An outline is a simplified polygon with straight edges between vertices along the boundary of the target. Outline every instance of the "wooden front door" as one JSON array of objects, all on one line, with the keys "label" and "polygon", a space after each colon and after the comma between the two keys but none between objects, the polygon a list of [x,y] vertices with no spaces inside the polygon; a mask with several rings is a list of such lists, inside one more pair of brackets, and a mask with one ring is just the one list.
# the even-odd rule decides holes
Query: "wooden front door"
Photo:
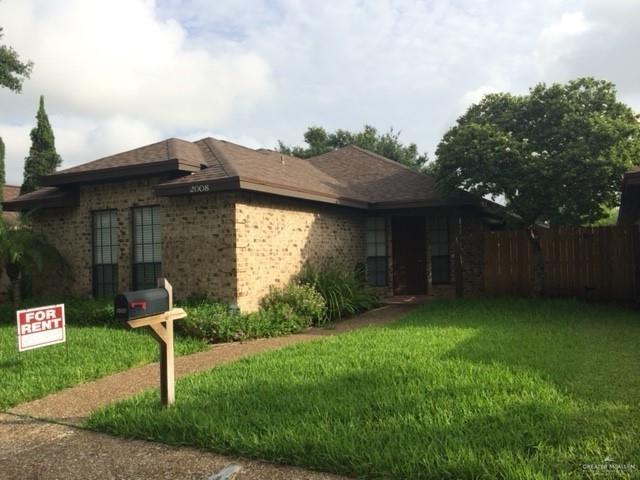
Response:
[{"label": "wooden front door", "polygon": [[427,293],[426,250],[426,226],[424,217],[409,216],[392,217],[392,251],[393,273],[393,286],[394,294],[403,295]]}]

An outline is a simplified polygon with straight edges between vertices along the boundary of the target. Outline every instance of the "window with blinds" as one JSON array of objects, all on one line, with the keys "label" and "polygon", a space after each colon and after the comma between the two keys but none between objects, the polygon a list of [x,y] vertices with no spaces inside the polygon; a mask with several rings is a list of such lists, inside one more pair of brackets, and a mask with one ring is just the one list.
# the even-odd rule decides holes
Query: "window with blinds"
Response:
[{"label": "window with blinds", "polygon": [[384,217],[369,217],[366,221],[367,261],[367,266],[366,270],[367,276],[367,281],[370,286],[387,286],[387,261],[386,222]]},{"label": "window with blinds", "polygon": [[450,274],[449,226],[447,217],[443,215],[431,218],[430,230],[431,266],[431,276],[432,284],[450,284]]},{"label": "window with blinds", "polygon": [[160,214],[159,207],[138,207],[133,209],[133,243],[134,249],[133,253],[132,276],[134,290],[153,288],[157,287],[157,280],[161,275],[161,245]]},{"label": "window with blinds", "polygon": [[117,216],[116,210],[92,211],[93,251],[93,265],[92,269],[93,285],[93,293],[94,297],[100,297],[113,296],[117,293],[118,273],[118,264],[119,250]]}]

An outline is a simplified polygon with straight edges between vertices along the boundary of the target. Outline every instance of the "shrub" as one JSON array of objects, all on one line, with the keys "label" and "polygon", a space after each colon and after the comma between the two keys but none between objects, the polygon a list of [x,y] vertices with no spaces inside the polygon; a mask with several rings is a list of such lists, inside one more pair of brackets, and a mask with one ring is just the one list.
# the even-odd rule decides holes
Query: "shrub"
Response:
[{"label": "shrub", "polygon": [[309,318],[300,316],[294,311],[293,307],[287,304],[276,304],[247,315],[246,316],[246,331],[245,329],[246,338],[265,337],[269,337],[283,335],[299,331],[309,326],[310,322]]},{"label": "shrub", "polygon": [[324,298],[326,305],[326,316],[329,321],[334,321],[374,307],[378,302],[377,294],[360,279],[356,273],[346,269],[334,268],[319,270],[307,265],[300,275],[298,280],[301,284],[312,286]]},{"label": "shrub", "polygon": [[179,331],[188,335],[204,339],[210,343],[240,340],[238,329],[240,324],[241,315],[238,310],[226,304],[215,302],[205,299],[190,299],[179,303],[180,307],[184,308],[187,314],[186,318],[175,323],[176,327]]},{"label": "shrub", "polygon": [[326,303],[323,297],[315,289],[312,285],[304,284],[292,283],[283,288],[271,287],[269,294],[262,299],[260,303],[262,309],[269,309],[282,304],[289,305],[298,316],[304,319],[308,319],[308,325],[322,325],[326,320]]},{"label": "shrub", "polygon": [[257,312],[243,314],[228,305],[204,299],[191,299],[180,304],[187,313],[187,318],[176,323],[176,329],[188,335],[204,339],[210,343],[247,340],[252,338],[277,336],[291,333],[302,330],[310,324],[309,319],[298,315],[290,305],[282,303],[272,305]]}]

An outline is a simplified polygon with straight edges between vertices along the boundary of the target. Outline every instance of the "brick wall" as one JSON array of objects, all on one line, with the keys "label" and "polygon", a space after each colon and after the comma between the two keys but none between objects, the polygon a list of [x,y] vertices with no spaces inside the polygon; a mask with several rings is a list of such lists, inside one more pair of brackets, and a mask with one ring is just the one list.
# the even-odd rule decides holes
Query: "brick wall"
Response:
[{"label": "brick wall", "polygon": [[[173,284],[176,297],[203,296],[238,305],[242,310],[254,310],[271,285],[285,285],[293,279],[307,262],[317,267],[340,265],[353,270],[358,262],[365,262],[365,211],[249,192],[206,194],[172,197],[157,197],[152,188],[161,178],[85,186],[80,189],[79,207],[38,210],[31,216],[34,229],[43,233],[69,261],[73,275],[73,281],[52,281],[55,275],[44,275],[36,283],[37,290],[44,293],[67,293],[79,296],[90,296],[92,291],[92,210],[116,209],[119,234],[118,290],[122,291],[131,289],[131,207],[158,205],[161,211],[162,251],[162,272]],[[456,275],[461,272],[463,295],[482,294],[483,243],[482,221],[477,212],[463,209],[440,208],[423,210],[418,214],[426,217],[427,235],[427,265],[428,293],[438,296],[454,296],[456,292]],[[430,282],[429,233],[430,218],[437,214],[447,215],[450,228],[450,250],[452,281],[450,285],[434,286]],[[393,238],[388,234],[389,286],[380,293],[392,294],[393,262],[391,255]],[[456,238],[460,230],[461,265],[458,269]],[[391,214],[385,214],[389,231],[391,226]]]},{"label": "brick wall", "polygon": [[162,272],[173,284],[176,297],[181,298],[189,296],[208,296],[231,302],[235,300],[234,215],[234,194],[207,195],[188,197],[156,197],[152,187],[161,179],[145,179],[80,187],[78,207],[38,210],[32,217],[33,228],[43,234],[68,259],[73,277],[72,282],[56,283],[45,277],[37,286],[41,292],[54,293],[63,292],[78,296],[91,296],[92,289],[92,210],[116,209],[119,232],[118,290],[122,291],[131,289],[131,207],[159,205],[161,213],[160,217],[162,237]]},{"label": "brick wall", "polygon": [[364,262],[364,212],[349,208],[318,204],[257,194],[243,194],[236,205],[236,222],[238,274],[238,305],[243,311],[257,308],[259,301],[269,290],[270,285],[286,285],[299,273],[305,262],[317,267],[341,265],[353,270],[358,262]]}]

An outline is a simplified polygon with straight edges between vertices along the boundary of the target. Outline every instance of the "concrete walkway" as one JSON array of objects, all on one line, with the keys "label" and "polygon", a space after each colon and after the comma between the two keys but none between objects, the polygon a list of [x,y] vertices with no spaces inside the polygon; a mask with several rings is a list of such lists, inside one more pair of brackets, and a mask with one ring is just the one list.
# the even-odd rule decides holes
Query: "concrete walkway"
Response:
[{"label": "concrete walkway", "polygon": [[[159,368],[158,363],[132,369],[50,395],[42,399],[19,405],[0,416],[0,479],[147,479],[207,479],[230,463],[239,463],[243,469],[236,480],[279,479],[303,479],[316,480],[341,478],[331,475],[253,461],[241,460],[188,448],[172,447],[155,443],[121,439],[76,428],[93,410],[158,385]],[[415,305],[396,304],[385,306],[339,323],[333,328],[316,328],[297,334],[281,337],[215,345],[206,351],[175,359],[176,377],[206,369],[250,355],[279,348],[291,344],[310,341],[374,325],[384,325],[413,309]]]}]

